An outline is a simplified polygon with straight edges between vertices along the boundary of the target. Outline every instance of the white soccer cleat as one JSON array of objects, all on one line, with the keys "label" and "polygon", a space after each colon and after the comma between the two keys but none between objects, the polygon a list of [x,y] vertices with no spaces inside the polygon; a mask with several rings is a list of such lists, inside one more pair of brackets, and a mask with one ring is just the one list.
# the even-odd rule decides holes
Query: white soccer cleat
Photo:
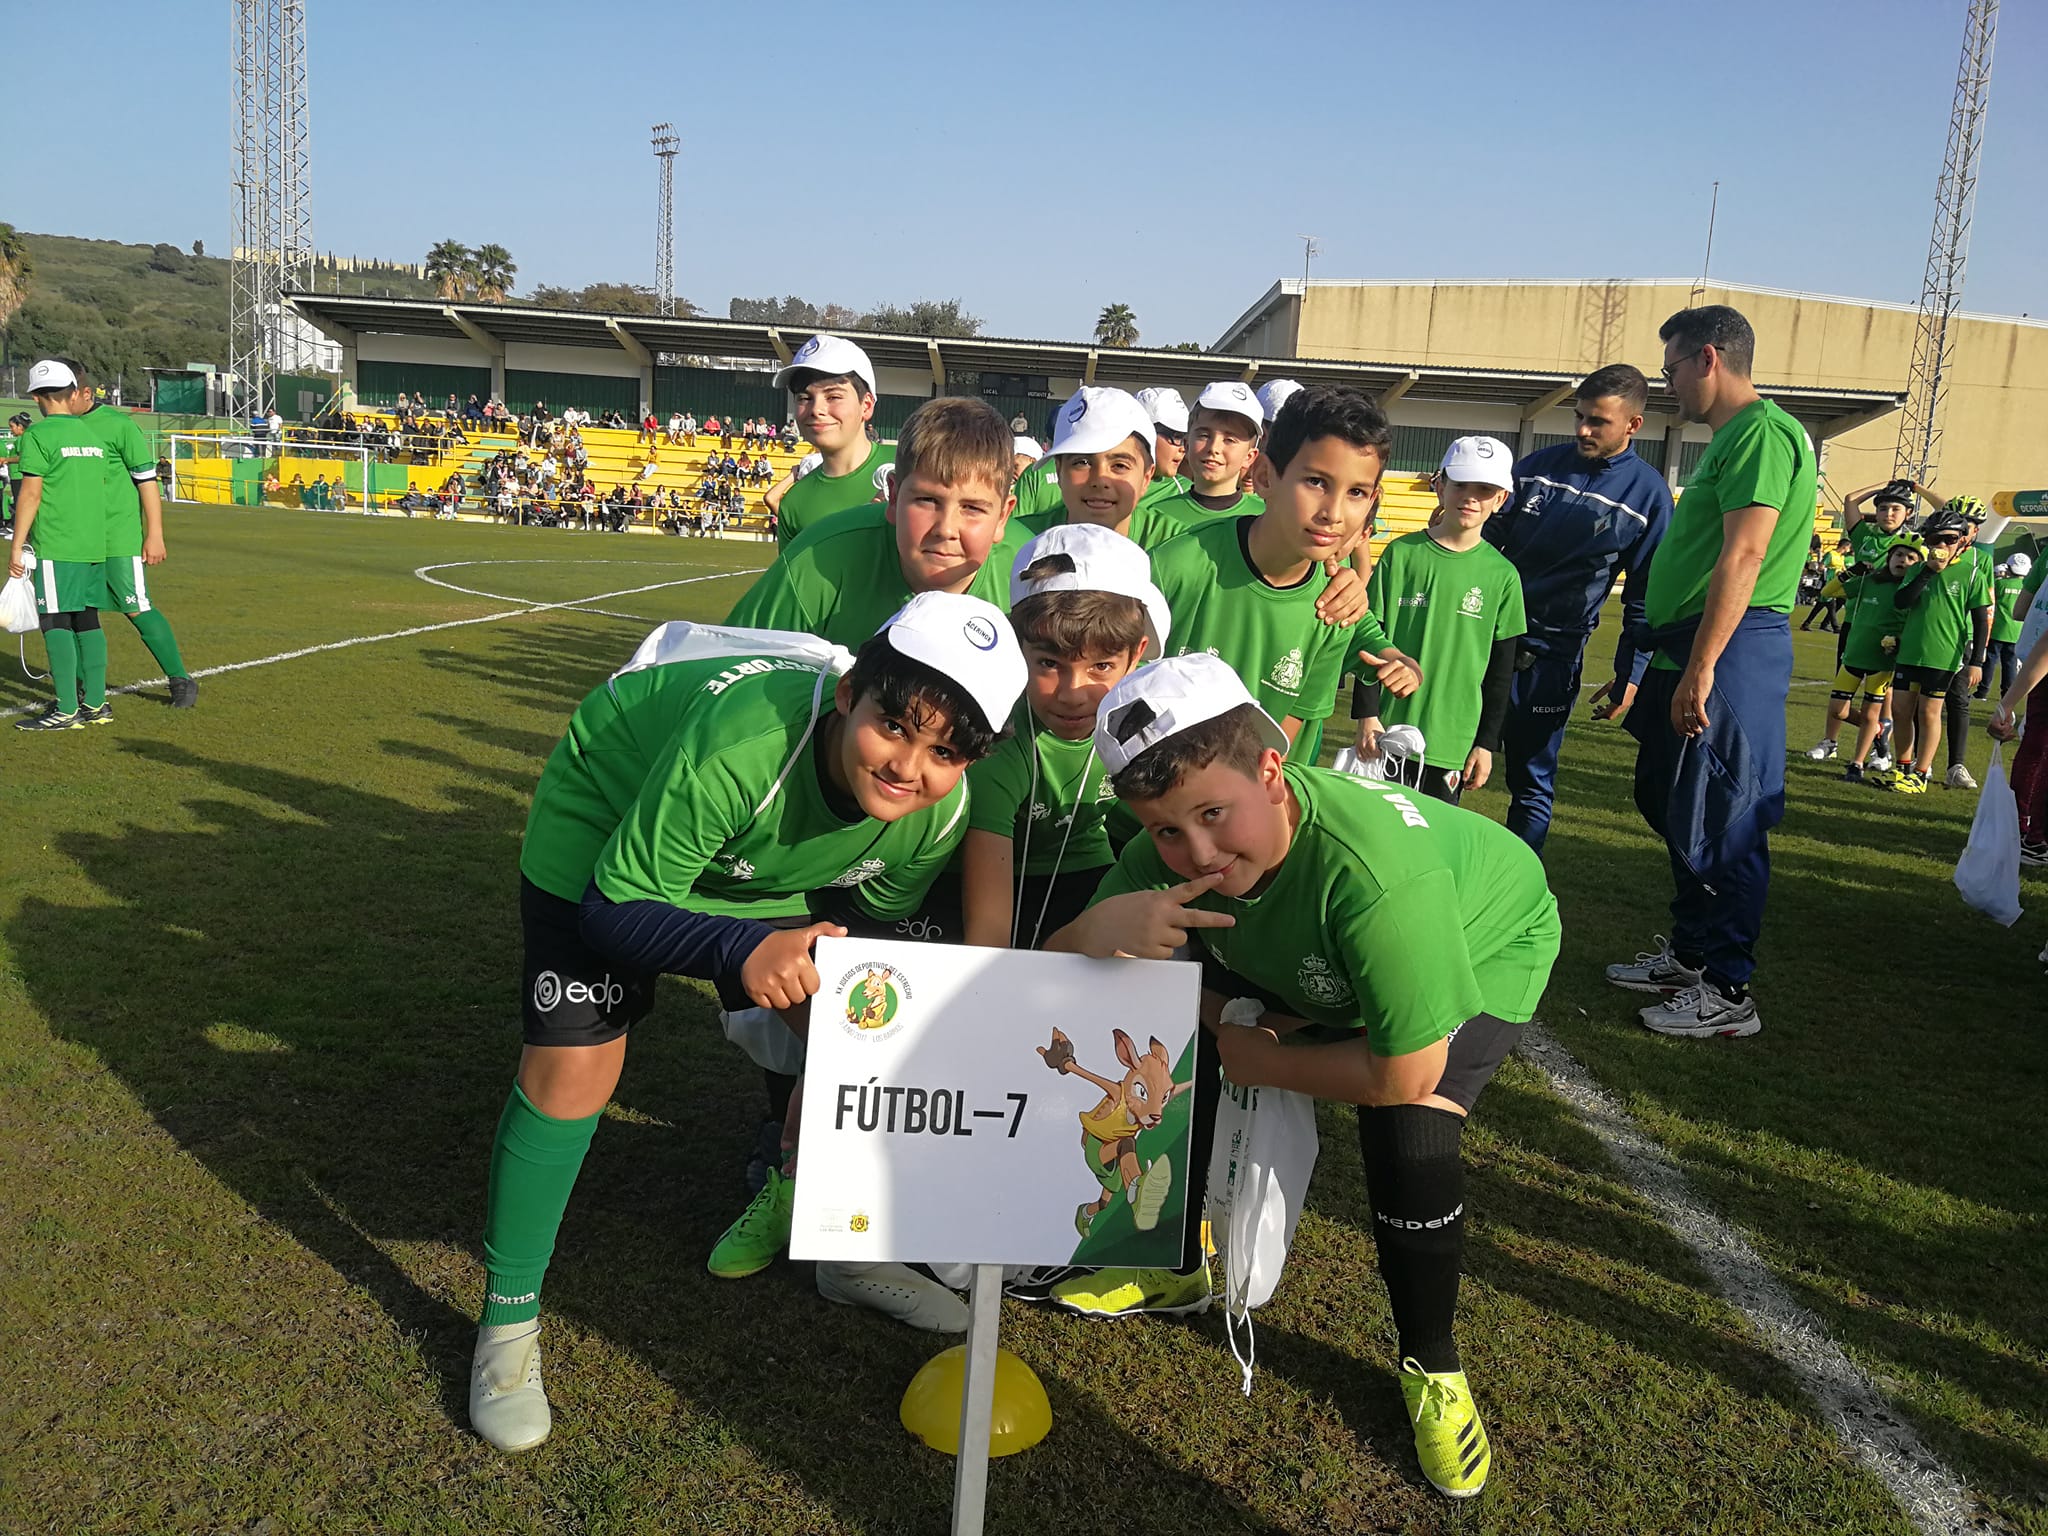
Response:
[{"label": "white soccer cleat", "polygon": [[1730,1002],[1714,988],[1703,984],[1684,990],[1664,1003],[1650,1005],[1640,1011],[1642,1026],[1660,1034],[1690,1038],[1743,1038],[1760,1032],[1761,1023],[1754,997],[1746,996],[1739,1002]]},{"label": "white soccer cleat", "polygon": [[1633,962],[1606,966],[1605,975],[1608,983],[1630,990],[1671,996],[1700,985],[1704,979],[1702,973],[1680,963],[1663,935],[1656,935],[1659,950],[1638,953]]},{"label": "white soccer cleat", "polygon": [[535,1447],[547,1439],[551,1430],[551,1411],[543,1384],[538,1322],[479,1329],[470,1382],[469,1415],[473,1429],[500,1451],[515,1452]]},{"label": "white soccer cleat", "polygon": [[1816,762],[1832,760],[1838,753],[1838,744],[1836,740],[1824,738],[1806,752],[1805,757]]},{"label": "white soccer cleat", "polygon": [[816,1266],[818,1294],[833,1303],[876,1311],[920,1330],[942,1334],[965,1333],[971,1316],[967,1304],[951,1290],[899,1263],[865,1264],[820,1261]]},{"label": "white soccer cleat", "polygon": [[1948,768],[1944,782],[1946,788],[1954,790],[1977,790],[1980,786],[1964,763],[1956,763]]}]

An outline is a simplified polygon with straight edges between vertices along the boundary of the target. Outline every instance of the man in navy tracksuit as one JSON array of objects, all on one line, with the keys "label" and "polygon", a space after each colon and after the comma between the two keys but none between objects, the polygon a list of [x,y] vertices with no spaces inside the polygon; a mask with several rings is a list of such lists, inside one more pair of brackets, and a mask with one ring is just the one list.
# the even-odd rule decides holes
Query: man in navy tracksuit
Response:
[{"label": "man in navy tracksuit", "polygon": [[1528,627],[1517,657],[1502,740],[1511,802],[1505,824],[1540,854],[1551,822],[1556,767],[1563,735],[1580,685],[1582,654],[1618,574],[1624,578],[1624,622],[1616,648],[1613,680],[1599,691],[1606,701],[1595,714],[1618,717],[1627,710],[1650,657],[1631,641],[1641,631],[1646,570],[1672,515],[1673,500],[1664,476],[1632,452],[1630,442],[1642,424],[1648,381],[1635,367],[1615,363],[1588,375],[1577,392],[1575,440],[1533,453],[1515,464],[1515,494],[1509,506],[1486,523],[1483,534],[1515,565],[1521,577]]}]

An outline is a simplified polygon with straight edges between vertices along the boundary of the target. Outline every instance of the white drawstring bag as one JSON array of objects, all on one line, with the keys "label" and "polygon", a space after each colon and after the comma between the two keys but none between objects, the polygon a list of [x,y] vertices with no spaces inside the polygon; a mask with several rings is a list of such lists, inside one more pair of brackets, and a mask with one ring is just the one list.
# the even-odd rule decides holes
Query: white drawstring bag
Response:
[{"label": "white drawstring bag", "polygon": [[2016,799],[2006,777],[2002,760],[2002,744],[1994,744],[1968,840],[1953,874],[1953,882],[1967,905],[2009,928],[2022,914],[2020,903],[2020,833]]},{"label": "white drawstring bag", "polygon": [[39,629],[40,618],[33,588],[29,576],[25,574],[17,577],[9,577],[0,589],[0,624],[8,633],[23,634]]},{"label": "white drawstring bag", "polygon": [[1340,750],[1332,765],[1335,771],[1373,780],[1398,783],[1410,788],[1419,788],[1426,743],[1419,729],[1412,725],[1399,724],[1383,732],[1379,740],[1380,753],[1370,759],[1362,759],[1352,746]]},{"label": "white drawstring bag", "polygon": [[1256,1349],[1249,1311],[1270,1301],[1283,1273],[1319,1151],[1314,1101],[1305,1094],[1267,1087],[1243,1088],[1223,1079],[1207,1185],[1212,1234],[1222,1255],[1226,1334],[1241,1371],[1244,1395],[1251,1395]]}]

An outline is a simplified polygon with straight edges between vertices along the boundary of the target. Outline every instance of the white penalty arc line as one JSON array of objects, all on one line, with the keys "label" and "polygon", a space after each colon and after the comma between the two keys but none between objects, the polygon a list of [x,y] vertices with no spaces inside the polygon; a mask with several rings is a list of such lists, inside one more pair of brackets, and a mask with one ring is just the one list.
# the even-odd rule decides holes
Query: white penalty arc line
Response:
[{"label": "white penalty arc line", "polygon": [[[733,570],[632,587],[576,599],[528,605],[489,614],[411,627],[375,635],[352,637],[305,647],[271,655],[194,670],[189,674],[194,680],[270,665],[328,652],[565,609],[579,609],[585,604],[732,576],[757,574],[758,567]],[[128,694],[165,685],[168,679],[156,677],[108,689],[109,695]],[[0,710],[0,719],[47,709],[47,700]]]},{"label": "white penalty arc line", "polygon": [[1791,1372],[1817,1404],[1838,1441],[1878,1477],[1924,1536],[1955,1536],[2001,1529],[1962,1481],[1893,1412],[1868,1374],[1828,1336],[1823,1326],[1775,1276],[1748,1241],[1695,1194],[1673,1159],[1548,1031],[1533,1022],[1525,1028],[1523,1050],[1577,1117],[1605,1148],[1639,1196],[1692,1253],[1724,1299],[1747,1321],[1765,1348]]},{"label": "white penalty arc line", "polygon": [[[506,594],[460,585],[437,576],[432,572],[488,566],[540,565],[551,566],[574,565],[617,565],[660,566],[668,563],[653,560],[616,559],[561,560],[535,558],[531,559],[501,559],[447,562],[417,567],[413,573],[417,579],[461,594],[508,602],[525,601],[514,594]],[[590,605],[630,592],[615,592],[553,605],[610,617],[650,623],[641,615],[597,608]],[[656,585],[662,587],[712,578],[700,576]],[[759,568],[745,568],[741,571],[714,574],[756,574]],[[632,591],[652,590],[656,588],[643,588]]]}]

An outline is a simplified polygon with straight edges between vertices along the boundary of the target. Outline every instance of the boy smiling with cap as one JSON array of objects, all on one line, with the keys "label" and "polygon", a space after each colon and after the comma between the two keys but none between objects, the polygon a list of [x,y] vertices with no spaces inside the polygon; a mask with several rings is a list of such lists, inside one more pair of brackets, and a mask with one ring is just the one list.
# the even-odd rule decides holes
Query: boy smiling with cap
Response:
[{"label": "boy smiling with cap", "polygon": [[1147,551],[1186,530],[1182,522],[1162,511],[1160,501],[1146,501],[1152,485],[1156,430],[1146,410],[1134,397],[1121,389],[1091,386],[1080,389],[1063,405],[1055,421],[1055,435],[1050,454],[1062,499],[1061,505],[1022,520],[1033,535],[1064,524],[1093,524],[1121,534]]},{"label": "boy smiling with cap", "polygon": [[1205,386],[1190,413],[1183,468],[1192,483],[1179,495],[1162,499],[1161,509],[1168,515],[1192,527],[1208,519],[1263,511],[1262,498],[1243,489],[1244,476],[1256,457],[1266,422],[1264,409],[1251,387],[1239,381],[1218,381]]},{"label": "boy smiling with cap", "polygon": [[893,461],[892,449],[867,437],[877,395],[875,369],[862,348],[842,338],[821,333],[810,338],[774,376],[775,387],[789,390],[799,431],[823,459],[818,468],[796,480],[779,499],[776,529],[779,547],[786,548],[802,533],[832,515],[875,500],[875,470]]}]

